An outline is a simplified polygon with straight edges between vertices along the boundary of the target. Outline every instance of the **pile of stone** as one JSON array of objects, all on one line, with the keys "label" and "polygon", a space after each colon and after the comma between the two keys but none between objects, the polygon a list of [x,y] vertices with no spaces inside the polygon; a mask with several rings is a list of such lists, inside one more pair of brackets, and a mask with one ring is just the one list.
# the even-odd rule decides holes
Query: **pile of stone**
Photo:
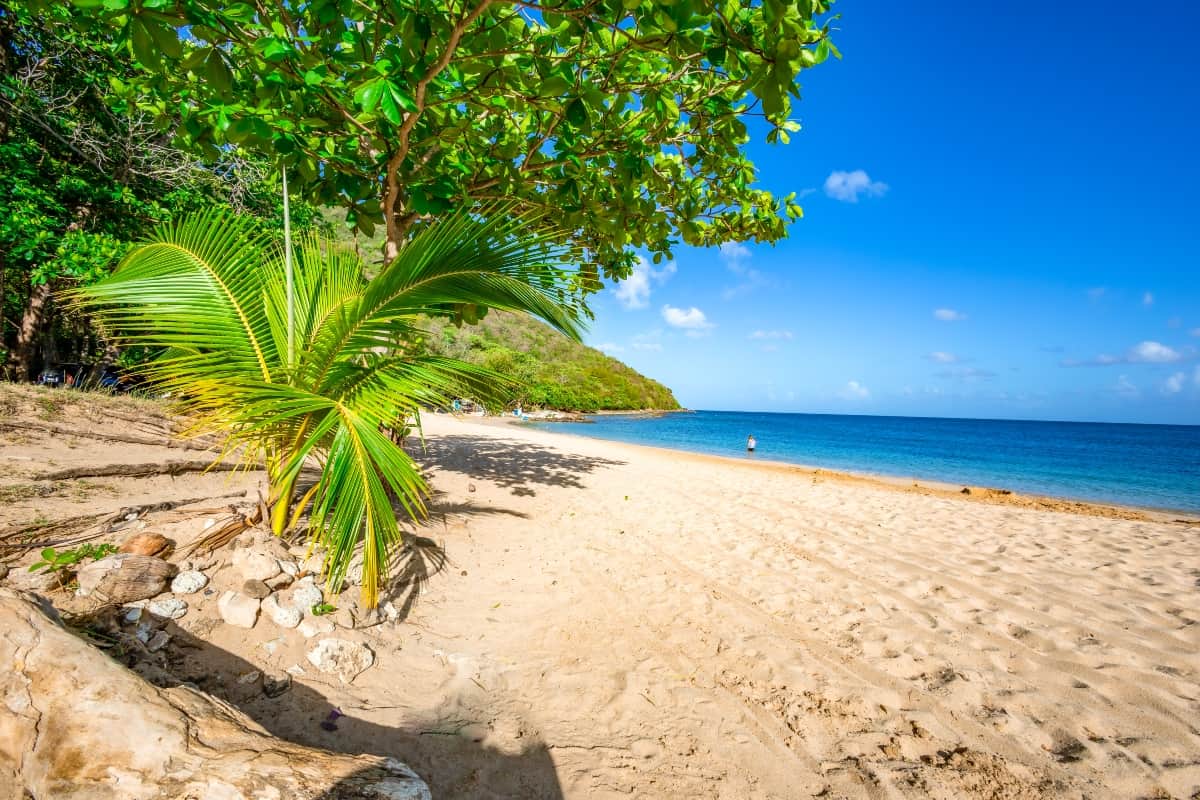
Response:
[{"label": "pile of stone", "polygon": [[[168,645],[172,637],[160,628],[168,620],[179,620],[189,613],[189,603],[200,603],[216,594],[216,609],[223,623],[247,630],[266,623],[316,641],[307,649],[306,658],[316,669],[349,682],[374,664],[374,652],[362,642],[335,636],[339,629],[367,628],[396,617],[394,608],[387,604],[383,613],[373,609],[363,613],[351,602],[344,608],[324,607],[325,594],[319,582],[322,571],[321,555],[303,547],[291,546],[266,531],[255,529],[241,535],[232,543],[228,562],[185,560],[177,564],[167,561],[174,543],[157,533],[140,533],[125,542],[117,553],[79,567],[76,576],[78,596],[121,606],[121,622],[133,626],[133,635],[152,653]],[[218,576],[220,585],[231,587],[220,591],[210,586]]]}]

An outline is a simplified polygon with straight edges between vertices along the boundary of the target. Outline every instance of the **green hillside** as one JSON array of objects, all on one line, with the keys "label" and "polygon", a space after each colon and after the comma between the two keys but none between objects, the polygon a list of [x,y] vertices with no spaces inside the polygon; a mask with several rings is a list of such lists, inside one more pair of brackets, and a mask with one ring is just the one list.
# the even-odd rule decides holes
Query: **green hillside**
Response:
[{"label": "green hillside", "polygon": [[588,412],[602,410],[674,410],[680,406],[668,388],[597,350],[571,341],[536,320],[504,312],[492,311],[478,324],[458,328],[447,322],[429,320],[427,327],[431,334],[423,344],[429,353],[463,359],[517,379],[524,388],[510,399],[510,405]]}]

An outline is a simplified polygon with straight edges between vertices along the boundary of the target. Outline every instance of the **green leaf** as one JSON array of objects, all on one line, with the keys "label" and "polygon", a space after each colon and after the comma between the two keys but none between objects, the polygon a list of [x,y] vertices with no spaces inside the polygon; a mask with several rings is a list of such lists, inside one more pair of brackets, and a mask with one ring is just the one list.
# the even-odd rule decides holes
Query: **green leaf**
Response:
[{"label": "green leaf", "polygon": [[368,82],[362,85],[355,93],[355,100],[358,106],[365,112],[370,113],[378,106],[386,88],[386,80],[379,78]]},{"label": "green leaf", "polygon": [[143,23],[150,34],[155,44],[164,55],[171,59],[180,59],[184,50],[176,29],[151,18],[144,18]]},{"label": "green leaf", "polygon": [[140,63],[149,68],[156,69],[160,66],[161,61],[151,34],[140,18],[134,18],[130,23],[130,42],[133,55]]}]

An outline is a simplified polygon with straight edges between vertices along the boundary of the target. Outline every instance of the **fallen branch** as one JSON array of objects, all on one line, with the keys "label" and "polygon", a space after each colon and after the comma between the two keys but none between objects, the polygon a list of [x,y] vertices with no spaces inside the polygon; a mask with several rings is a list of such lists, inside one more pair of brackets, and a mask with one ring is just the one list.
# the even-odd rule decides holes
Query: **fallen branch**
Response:
[{"label": "fallen branch", "polygon": [[150,477],[162,475],[176,476],[187,473],[202,472],[223,472],[255,469],[242,464],[197,460],[125,464],[94,465],[64,469],[33,476],[32,480],[45,481],[53,481],[86,478],[113,477]]},{"label": "fallen branch", "polygon": [[15,420],[2,420],[0,424],[0,430],[31,430],[47,433],[85,438],[129,444],[135,444],[176,449],[201,450],[210,450],[216,446],[211,442],[177,440],[168,437],[162,438],[142,437],[91,430],[83,430],[45,423],[32,423]]},{"label": "fallen branch", "polygon": [[[81,515],[0,530],[0,548],[10,551],[3,558],[15,558],[28,550],[49,547],[70,546],[93,540],[122,529],[148,514],[172,510],[204,501],[242,497],[245,492],[237,492],[214,497],[209,496],[125,507],[115,511]],[[31,538],[55,533],[57,538]],[[24,541],[12,542],[23,537]]]}]

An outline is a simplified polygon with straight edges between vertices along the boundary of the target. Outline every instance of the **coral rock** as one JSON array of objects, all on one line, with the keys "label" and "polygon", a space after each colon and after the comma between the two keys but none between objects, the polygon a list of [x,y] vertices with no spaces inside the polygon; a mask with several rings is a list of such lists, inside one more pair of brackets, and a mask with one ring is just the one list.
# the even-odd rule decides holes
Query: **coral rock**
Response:
[{"label": "coral rock", "polygon": [[366,645],[338,638],[321,639],[315,648],[307,653],[307,660],[323,673],[336,674],[344,683],[350,683],[359,674],[372,666],[374,662],[374,654]]},{"label": "coral rock", "polygon": [[260,607],[260,600],[227,590],[218,600],[218,610],[223,620],[228,624],[248,629],[254,627],[257,621]]}]

